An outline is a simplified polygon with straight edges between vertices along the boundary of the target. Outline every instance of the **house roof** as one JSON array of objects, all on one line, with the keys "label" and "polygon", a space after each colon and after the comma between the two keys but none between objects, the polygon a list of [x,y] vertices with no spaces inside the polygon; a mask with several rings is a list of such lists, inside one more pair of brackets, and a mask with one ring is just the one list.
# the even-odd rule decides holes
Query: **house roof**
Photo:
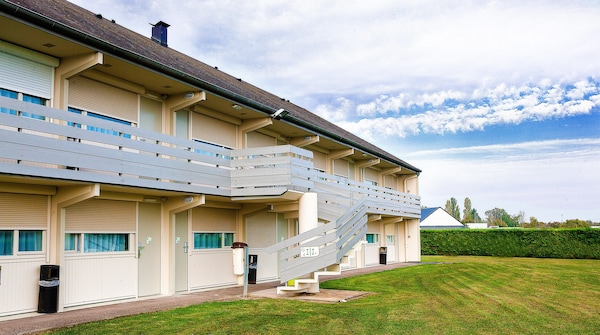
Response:
[{"label": "house roof", "polygon": [[59,35],[71,39],[105,53],[116,56],[198,87],[246,105],[269,115],[282,108],[286,109],[289,113],[283,120],[333,140],[358,149],[417,173],[421,170],[380,148],[345,130],[309,111],[288,101],[175,50],[151,41],[150,37],[138,34],[112,21],[104,19],[99,15],[64,0],[12,0],[8,1],[0,1],[0,10]]},{"label": "house roof", "polygon": [[437,210],[442,208],[440,207],[435,207],[431,208],[422,208],[421,211],[421,217],[420,221],[422,222],[424,220],[430,215],[436,211]]},{"label": "house roof", "polygon": [[425,208],[421,209],[421,217],[420,224],[421,228],[435,229],[442,228],[463,228],[465,227],[462,223],[447,212],[444,208],[440,207],[435,207],[431,208]]}]

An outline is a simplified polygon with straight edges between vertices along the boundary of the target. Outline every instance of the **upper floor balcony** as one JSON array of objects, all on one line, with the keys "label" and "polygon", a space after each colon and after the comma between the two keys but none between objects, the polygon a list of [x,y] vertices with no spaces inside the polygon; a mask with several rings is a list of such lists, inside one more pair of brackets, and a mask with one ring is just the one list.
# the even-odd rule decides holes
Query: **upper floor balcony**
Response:
[{"label": "upper floor balcony", "polygon": [[104,119],[51,108],[0,96],[0,173],[5,174],[135,187],[150,189],[240,198],[247,197],[279,196],[289,191],[305,192],[318,190],[326,198],[329,193],[333,197],[327,201],[332,204],[348,199],[369,196],[395,206],[387,206],[392,212],[396,206],[400,212],[418,215],[420,211],[420,200],[418,196],[351,180],[325,173],[313,167],[311,151],[288,145],[243,149],[229,149],[201,142],[181,138],[117,123]]}]

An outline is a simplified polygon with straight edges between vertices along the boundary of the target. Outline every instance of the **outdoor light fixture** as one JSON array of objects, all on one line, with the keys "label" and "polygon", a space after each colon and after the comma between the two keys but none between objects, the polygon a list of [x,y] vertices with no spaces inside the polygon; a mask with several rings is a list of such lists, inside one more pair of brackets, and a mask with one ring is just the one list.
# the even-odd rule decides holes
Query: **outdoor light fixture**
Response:
[{"label": "outdoor light fixture", "polygon": [[242,108],[241,106],[237,104],[233,104],[231,107],[236,110],[241,110]]},{"label": "outdoor light fixture", "polygon": [[195,95],[195,93],[193,92],[187,92],[185,93],[184,94],[184,98],[186,99],[190,99],[194,97]]},{"label": "outdoor light fixture", "polygon": [[186,196],[183,200],[184,203],[191,203],[194,199],[194,197],[192,196]]},{"label": "outdoor light fixture", "polygon": [[290,113],[286,110],[282,108],[281,108],[271,115],[271,119],[272,118],[276,120],[279,120],[283,118]]}]

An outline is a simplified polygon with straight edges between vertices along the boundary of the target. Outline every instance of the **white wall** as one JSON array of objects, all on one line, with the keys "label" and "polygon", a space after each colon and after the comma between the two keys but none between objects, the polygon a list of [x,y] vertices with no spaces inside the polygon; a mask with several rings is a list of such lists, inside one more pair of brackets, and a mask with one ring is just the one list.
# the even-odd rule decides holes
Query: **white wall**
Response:
[{"label": "white wall", "polygon": [[137,260],[134,253],[130,253],[121,255],[104,253],[99,253],[92,256],[65,256],[65,266],[61,267],[61,281],[60,290],[64,290],[64,295],[65,299],[64,306],[67,307],[106,301],[129,298],[135,298],[137,295]]},{"label": "white wall", "polygon": [[45,264],[45,256],[38,256],[31,258],[24,258],[20,257],[14,260],[0,262],[1,271],[0,284],[0,316],[28,312],[37,311],[39,287],[40,265]]},{"label": "white wall", "polygon": [[200,251],[193,251],[189,259],[189,285],[191,290],[220,286],[237,284],[237,277],[233,272],[233,253],[232,249],[207,249]]}]

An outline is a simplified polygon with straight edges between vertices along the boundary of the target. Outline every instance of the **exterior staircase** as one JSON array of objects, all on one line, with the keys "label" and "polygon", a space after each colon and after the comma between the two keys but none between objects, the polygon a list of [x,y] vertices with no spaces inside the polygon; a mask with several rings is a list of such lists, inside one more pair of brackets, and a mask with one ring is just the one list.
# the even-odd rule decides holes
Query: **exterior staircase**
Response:
[{"label": "exterior staircase", "polygon": [[286,286],[277,286],[277,294],[288,293],[319,293],[319,277],[324,276],[341,275],[341,266],[338,264],[334,264],[322,270],[313,272],[309,278],[304,278],[292,279],[286,282]]},{"label": "exterior staircase", "polygon": [[271,246],[265,250],[270,253],[279,252],[279,266],[281,283],[287,284],[277,288],[277,293],[319,293],[319,277],[326,275],[340,275],[342,266],[342,261],[347,258],[346,254],[358,243],[363,239],[367,229],[367,220],[368,198],[365,197],[349,209],[336,220],[293,237]]}]

